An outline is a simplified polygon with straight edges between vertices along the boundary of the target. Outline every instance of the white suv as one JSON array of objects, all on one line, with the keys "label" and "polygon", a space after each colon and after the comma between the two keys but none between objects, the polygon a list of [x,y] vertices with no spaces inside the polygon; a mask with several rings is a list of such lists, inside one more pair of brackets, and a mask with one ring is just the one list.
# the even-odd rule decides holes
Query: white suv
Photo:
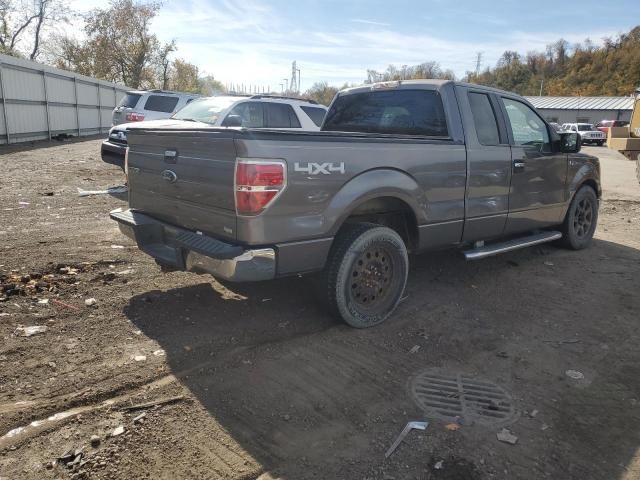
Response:
[{"label": "white suv", "polygon": [[125,123],[149,120],[165,119],[170,117],[192,100],[199,97],[199,95],[159,90],[151,90],[147,91],[128,91],[113,111],[112,118],[112,126],[114,126]]},{"label": "white suv", "polygon": [[[185,121],[201,123],[203,125],[226,127],[263,128],[280,130],[319,131],[328,108],[312,100],[268,95],[238,96],[226,95],[222,96],[200,98],[191,102],[167,120],[145,121],[143,125],[163,127],[179,124]],[[109,132],[109,137],[102,143],[101,154],[103,162],[117,165],[124,169],[124,157],[127,145],[127,128],[140,123],[126,123],[112,127]]]},{"label": "white suv", "polygon": [[592,124],[584,123],[566,123],[561,126],[564,131],[577,132],[581,140],[581,144],[594,143],[600,146],[602,146],[606,140],[604,133],[595,128]]}]

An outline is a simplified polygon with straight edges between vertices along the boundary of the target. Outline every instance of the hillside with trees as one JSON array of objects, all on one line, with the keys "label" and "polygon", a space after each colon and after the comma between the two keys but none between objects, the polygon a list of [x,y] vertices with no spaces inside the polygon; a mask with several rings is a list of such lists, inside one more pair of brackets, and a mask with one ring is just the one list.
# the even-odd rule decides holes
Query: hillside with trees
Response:
[{"label": "hillside with trees", "polygon": [[[640,25],[627,32],[614,38],[604,38],[602,46],[596,46],[589,38],[581,43],[572,45],[564,39],[560,39],[547,47],[545,52],[530,51],[524,55],[515,51],[505,51],[498,61],[496,66],[480,72],[468,72],[462,80],[515,92],[524,95],[575,96],[623,96],[632,94],[636,88],[640,86]],[[380,81],[429,78],[454,79],[452,70],[443,70],[437,62],[426,62],[419,65],[398,67],[391,65],[383,72],[368,69],[365,83]]]},{"label": "hillside with trees", "polygon": [[562,38],[546,48],[546,52],[529,52],[524,57],[513,51],[505,51],[495,68],[486,70],[480,74],[468,73],[466,80],[472,82],[518,92],[524,95],[538,95],[542,85],[542,94],[554,96],[622,96],[631,94],[640,84],[640,25],[614,39],[605,37],[602,46],[597,47],[588,39],[581,44],[571,45]]}]

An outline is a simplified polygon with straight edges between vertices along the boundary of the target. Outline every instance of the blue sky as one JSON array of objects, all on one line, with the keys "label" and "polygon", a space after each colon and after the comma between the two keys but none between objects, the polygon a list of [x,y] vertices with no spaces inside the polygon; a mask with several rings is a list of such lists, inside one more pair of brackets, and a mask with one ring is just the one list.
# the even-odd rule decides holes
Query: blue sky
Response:
[{"label": "blue sky", "polygon": [[[483,51],[483,66],[493,66],[503,51],[509,49],[524,53],[531,50],[544,50],[545,46],[561,37],[573,43],[589,38],[598,45],[603,37],[627,31],[640,21],[637,14],[638,0],[619,0],[608,2],[585,0],[578,2],[535,0],[526,2],[513,0],[483,2],[463,0],[396,1],[360,0],[353,1],[315,0],[308,1],[212,0],[166,0],[151,29],[164,41],[176,39],[178,50],[177,55],[199,66],[201,70],[226,83],[230,82],[269,86],[274,90],[280,89],[279,84],[291,76],[291,61],[296,60],[301,71],[303,90],[316,81],[325,80],[334,85],[341,85],[345,82],[360,83],[365,79],[367,68],[382,70],[389,64],[413,64],[437,60],[443,69],[451,68],[459,78],[474,67],[476,52]],[[72,7],[84,10],[104,3],[97,0],[73,0]]]}]

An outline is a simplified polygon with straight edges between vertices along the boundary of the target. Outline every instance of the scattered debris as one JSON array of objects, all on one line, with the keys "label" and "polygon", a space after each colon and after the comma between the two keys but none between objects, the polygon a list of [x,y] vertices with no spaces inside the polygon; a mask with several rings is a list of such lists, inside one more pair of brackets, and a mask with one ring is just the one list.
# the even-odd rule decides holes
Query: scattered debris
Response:
[{"label": "scattered debris", "polygon": [[49,299],[45,298],[38,300],[37,304],[38,303],[40,305],[48,305],[49,301]]},{"label": "scattered debris", "polygon": [[545,261],[544,264],[544,265],[549,266],[554,266],[554,263],[549,261]]},{"label": "scattered debris", "polygon": [[141,404],[126,406],[123,407],[123,409],[129,411],[149,408],[166,404],[177,402],[185,399],[185,395],[176,396],[167,398]]},{"label": "scattered debris", "polygon": [[81,309],[77,307],[63,302],[56,299],[52,299],[52,302],[65,307],[76,311],[80,311]]},{"label": "scattered debris", "polygon": [[456,431],[460,429],[460,425],[457,423],[450,423],[446,425],[445,424],[445,429],[449,431]]},{"label": "scattered debris", "polygon": [[85,299],[85,305],[88,306],[94,306],[97,304],[97,300],[94,298],[87,298],[89,299]]},{"label": "scattered debris", "polygon": [[96,448],[100,445],[101,439],[98,435],[92,435],[90,439],[90,443],[92,447]]},{"label": "scattered debris", "polygon": [[536,409],[535,408],[532,412],[531,411],[529,415],[531,418],[535,418],[538,414],[540,412]]},{"label": "scattered debris", "polygon": [[11,314],[7,312],[0,312],[0,317],[12,316],[11,315]]},{"label": "scattered debris", "polygon": [[166,354],[165,350],[161,349],[157,349],[159,350],[155,350],[153,353],[154,356],[165,356]]},{"label": "scattered debris", "polygon": [[548,429],[549,427],[548,425],[543,423],[541,427],[541,430],[544,431]]},{"label": "scattered debris", "polygon": [[418,345],[414,345],[409,351],[410,354],[414,354],[418,352],[420,350],[420,346]]},{"label": "scattered debris", "polygon": [[401,443],[408,433],[413,429],[424,430],[428,427],[429,423],[425,421],[412,421],[408,422],[397,438],[385,454],[385,458],[389,457]]},{"label": "scattered debris", "polygon": [[18,326],[15,331],[13,335],[24,337],[28,337],[39,334],[44,333],[48,330],[46,326],[30,326],[26,327],[22,326]]},{"label": "scattered debris", "polygon": [[434,469],[436,470],[440,470],[444,469],[444,464],[443,466],[444,461],[442,459],[434,464]]},{"label": "scattered debris", "polygon": [[580,380],[585,378],[583,373],[575,370],[568,370],[565,372],[566,376],[576,380]]},{"label": "scattered debris", "polygon": [[119,275],[127,275],[135,272],[134,271],[133,269],[126,269],[119,272],[116,272],[118,276]]},{"label": "scattered debris", "polygon": [[509,358],[509,356],[507,352],[505,351],[501,351],[497,353],[496,352],[496,356],[500,358]]},{"label": "scattered debris", "polygon": [[124,433],[125,431],[124,426],[119,426],[112,432],[111,436],[114,437],[118,436]]},{"label": "scattered debris", "polygon": [[504,428],[499,432],[497,434],[497,439],[502,442],[514,445],[518,442],[518,437],[516,436],[506,428]]},{"label": "scattered debris", "polygon": [[136,355],[132,358],[137,362],[146,361],[147,357],[144,355]]},{"label": "scattered debris", "polygon": [[133,419],[133,423],[136,424],[143,423],[144,418],[146,417],[146,413],[144,412],[140,414]]},{"label": "scattered debris", "polygon": [[104,190],[84,190],[80,188],[77,188],[78,194],[79,197],[83,197],[95,195],[112,194],[119,194],[128,192],[128,186],[117,186],[115,187],[111,187]]},{"label": "scattered debris", "polygon": [[56,459],[61,463],[65,465],[70,469],[77,465],[82,461],[83,453],[81,449],[69,449]]},{"label": "scattered debris", "polygon": [[118,245],[112,244],[111,247],[113,249],[123,249],[126,248],[122,245]]},{"label": "scattered debris", "polygon": [[283,416],[282,414],[282,419],[286,421],[290,421],[291,420],[291,416],[288,414],[284,414]]}]

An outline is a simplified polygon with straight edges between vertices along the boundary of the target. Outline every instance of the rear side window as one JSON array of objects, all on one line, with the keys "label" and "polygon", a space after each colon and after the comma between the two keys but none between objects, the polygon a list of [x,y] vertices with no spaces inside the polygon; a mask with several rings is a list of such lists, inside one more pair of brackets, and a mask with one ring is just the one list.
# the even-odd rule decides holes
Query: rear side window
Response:
[{"label": "rear side window", "polygon": [[373,133],[436,136],[448,136],[446,121],[442,101],[438,92],[433,90],[413,90],[401,89],[390,91],[373,91],[343,95],[339,96],[334,102],[323,125],[323,130],[330,131],[364,132]]},{"label": "rear side window", "polygon": [[326,110],[319,108],[315,107],[301,106],[301,108],[304,112],[313,122],[316,126],[320,127],[324,119],[326,112]]},{"label": "rear side window", "polygon": [[288,104],[266,103],[265,106],[267,116],[266,121],[266,128],[301,128],[300,123],[292,107]]},{"label": "rear side window", "polygon": [[489,98],[487,94],[469,92],[469,98],[470,106],[479,143],[483,145],[499,145],[500,141],[499,132],[494,111]]},{"label": "rear side window", "polygon": [[264,125],[263,102],[244,102],[238,104],[229,112],[228,116],[233,115],[237,115],[241,117],[242,121],[242,126],[246,128],[262,128],[266,125]]},{"label": "rear side window", "polygon": [[120,100],[119,107],[130,108],[134,108],[136,105],[141,96],[141,94],[130,93],[126,93],[124,97]]},{"label": "rear side window", "polygon": [[178,102],[179,98],[176,96],[150,95],[147,100],[144,107],[145,110],[169,113],[173,112]]}]

